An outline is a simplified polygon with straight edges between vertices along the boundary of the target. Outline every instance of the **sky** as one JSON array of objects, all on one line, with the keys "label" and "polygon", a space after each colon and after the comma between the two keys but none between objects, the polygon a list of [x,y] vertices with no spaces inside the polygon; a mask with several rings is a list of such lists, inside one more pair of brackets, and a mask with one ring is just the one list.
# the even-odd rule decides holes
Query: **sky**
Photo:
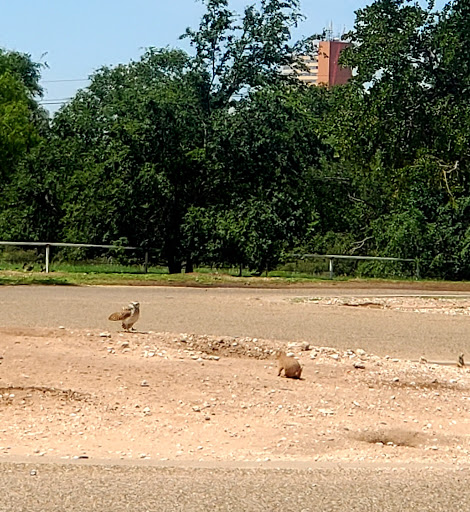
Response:
[{"label": "sky", "polygon": [[[88,77],[101,66],[110,66],[138,60],[147,47],[179,47],[189,51],[188,41],[178,39],[187,27],[197,28],[204,10],[203,3],[194,0],[16,0],[0,0],[1,11],[0,22],[0,48],[31,54],[33,61],[47,63],[48,67],[42,71],[42,84],[45,90],[44,105],[52,112],[61,106],[50,104],[55,100],[61,100],[72,97],[79,88],[86,87]],[[373,0],[302,0],[301,10],[307,18],[295,32],[295,38],[321,32],[332,23],[335,36],[353,27],[356,10],[369,4]],[[243,12],[244,6],[256,2],[247,0],[230,0],[229,5],[232,10]]]}]

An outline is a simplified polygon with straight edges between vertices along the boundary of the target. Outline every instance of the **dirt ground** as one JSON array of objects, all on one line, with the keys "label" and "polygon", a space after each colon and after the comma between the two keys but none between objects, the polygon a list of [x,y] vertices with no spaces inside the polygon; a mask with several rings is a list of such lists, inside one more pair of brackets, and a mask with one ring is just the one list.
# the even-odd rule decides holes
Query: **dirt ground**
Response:
[{"label": "dirt ground", "polygon": [[[119,324],[104,323],[106,330],[62,327],[0,327],[0,456],[4,459],[46,459],[225,461],[322,461],[345,462],[370,461],[389,462],[470,463],[470,373],[466,366],[457,367],[457,357],[446,365],[436,361],[398,359],[367,354],[359,345],[346,350],[312,345],[308,342],[171,332],[138,331],[129,333],[119,331]],[[324,296],[291,300],[310,303],[314,308],[356,308],[360,310],[381,309],[418,315],[469,315],[470,301],[462,298],[422,297],[355,297],[350,293],[348,298]],[[303,368],[301,381],[278,377],[274,351],[282,347],[299,360]]]}]

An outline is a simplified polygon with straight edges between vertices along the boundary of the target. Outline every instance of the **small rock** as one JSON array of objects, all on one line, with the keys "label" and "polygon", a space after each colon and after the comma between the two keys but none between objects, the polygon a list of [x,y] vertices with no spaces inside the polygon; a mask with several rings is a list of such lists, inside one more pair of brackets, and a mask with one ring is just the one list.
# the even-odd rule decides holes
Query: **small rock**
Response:
[{"label": "small rock", "polygon": [[111,336],[111,334],[107,332],[102,332],[98,335],[101,337],[110,338]]},{"label": "small rock", "polygon": [[355,362],[353,366],[355,367],[353,368],[360,369],[365,369],[365,365],[364,364],[359,362]]},{"label": "small rock", "polygon": [[143,387],[149,387],[149,385],[148,381],[144,380],[143,379],[140,385]]}]

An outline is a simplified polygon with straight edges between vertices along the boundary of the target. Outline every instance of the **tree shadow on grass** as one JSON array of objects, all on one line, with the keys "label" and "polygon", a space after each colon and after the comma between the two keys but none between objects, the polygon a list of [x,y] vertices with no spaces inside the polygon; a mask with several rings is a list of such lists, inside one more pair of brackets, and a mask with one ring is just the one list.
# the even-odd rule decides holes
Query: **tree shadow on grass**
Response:
[{"label": "tree shadow on grass", "polygon": [[0,286],[3,285],[52,285],[75,286],[79,286],[75,284],[70,282],[65,279],[57,278],[32,278],[18,279],[4,278],[0,277]]}]

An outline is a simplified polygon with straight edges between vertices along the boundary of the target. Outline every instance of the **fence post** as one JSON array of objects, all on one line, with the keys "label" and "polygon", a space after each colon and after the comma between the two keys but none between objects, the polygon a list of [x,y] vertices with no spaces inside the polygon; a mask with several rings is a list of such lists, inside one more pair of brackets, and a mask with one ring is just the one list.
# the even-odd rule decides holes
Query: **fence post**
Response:
[{"label": "fence post", "polygon": [[45,249],[45,272],[48,273],[49,273],[49,268],[50,250],[50,245],[48,244],[46,244]]},{"label": "fence post", "polygon": [[333,258],[329,258],[329,275],[330,279],[333,279],[334,275],[334,269]]},{"label": "fence post", "polygon": [[148,251],[145,251],[144,260],[144,273],[148,273],[148,269],[149,255]]},{"label": "fence post", "polygon": [[419,259],[416,259],[415,277],[419,280],[420,278],[420,272],[419,263]]}]

